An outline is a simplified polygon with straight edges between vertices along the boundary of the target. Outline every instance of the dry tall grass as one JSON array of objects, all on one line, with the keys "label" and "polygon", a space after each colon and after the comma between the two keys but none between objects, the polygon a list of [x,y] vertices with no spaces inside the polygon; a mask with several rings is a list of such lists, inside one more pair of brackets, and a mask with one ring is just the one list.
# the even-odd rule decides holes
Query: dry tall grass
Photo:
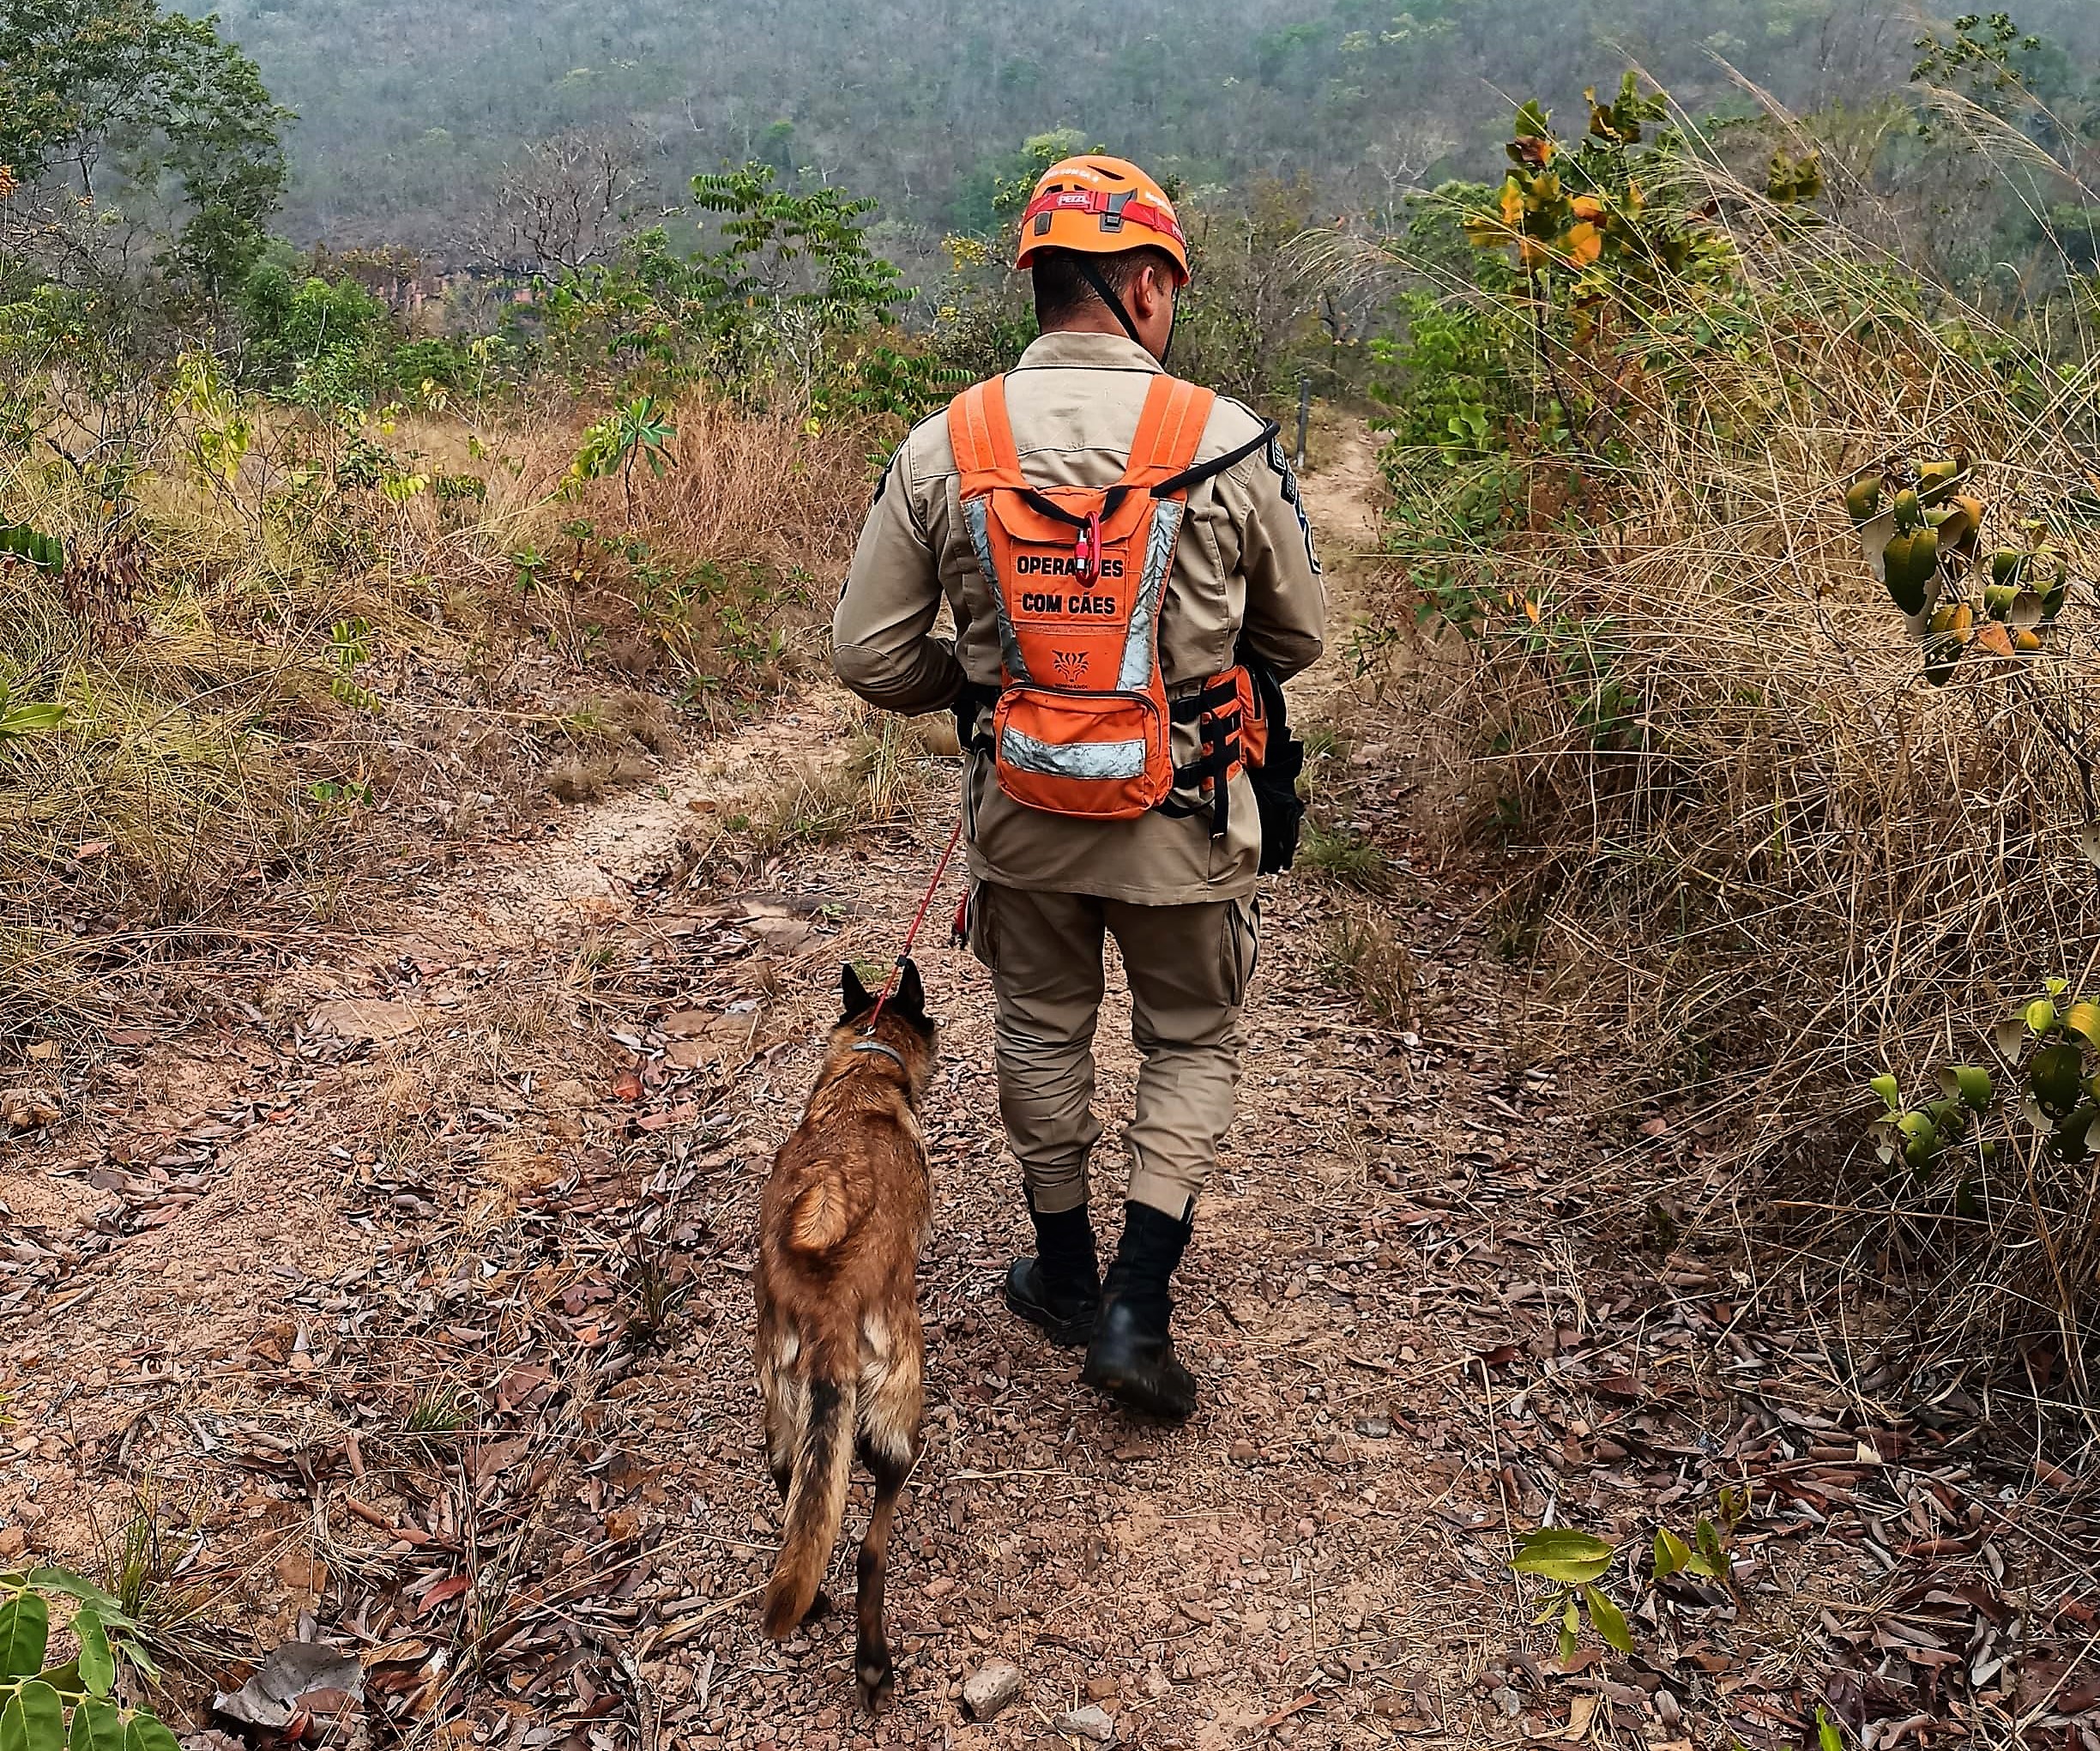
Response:
[{"label": "dry tall grass", "polygon": [[[1928,1183],[1881,1169],[1862,1138],[1880,1105],[1864,1084],[1885,1068],[1929,1092],[1932,1066],[1991,1060],[1991,1026],[2052,975],[2090,981],[2100,967],[2100,909],[2080,829],[2096,815],[2090,764],[2100,649],[2090,440],[2094,353],[2058,340],[2066,368],[2008,387],[2036,338],[2006,334],[1941,291],[1913,298],[1904,276],[1834,226],[1803,231],[1737,191],[1751,331],[1693,349],[1681,328],[1646,334],[1647,363],[1614,386],[1620,462],[1520,458],[1512,528],[1476,552],[1477,583],[1496,609],[1480,637],[1429,640],[1407,673],[1430,774],[1427,828],[1507,847],[1518,873],[1506,900],[1566,1012],[1583,1018],[1614,1057],[1649,1066],[1641,1096],[1726,1117],[1738,1186],[1782,1205],[1808,1246],[1874,1284],[1906,1288],[1913,1351],[1940,1368],[2046,1387],[2053,1368],[2080,1384],[2099,1328],[2100,1175],[2051,1157],[2023,1125],[1994,1162],[1957,1152]],[[1980,489],[1994,506],[1986,546],[2040,524],[2077,580],[2051,649],[2023,663],[1964,661],[1945,690],[1930,687],[1899,616],[1864,563],[1838,494],[1852,471],[1893,455],[1941,456],[1959,446],[1984,460]],[[1396,468],[1418,500],[1478,485],[1403,456]]]},{"label": "dry tall grass", "polygon": [[[0,675],[16,698],[65,704],[61,730],[0,744],[0,1053],[112,1018],[125,993],[112,973],[240,938],[273,916],[335,916],[345,892],[405,842],[500,833],[552,799],[574,801],[652,774],[688,730],[704,730],[787,685],[805,665],[866,499],[866,432],[809,430],[798,414],[731,410],[694,394],[676,408],[675,468],[560,491],[588,412],[567,408],[421,414],[371,432],[425,487],[404,493],[301,487],[293,469],[326,439],[287,414],[258,409],[258,441],[230,484],[187,465],[184,427],[172,414],[148,446],[128,530],[123,589],[85,589],[109,548],[94,505],[33,459],[0,467],[0,521],[19,519],[69,538],[73,557],[63,578],[0,560]],[[520,554],[543,558],[522,591]],[[474,496],[440,489],[471,479]]]}]

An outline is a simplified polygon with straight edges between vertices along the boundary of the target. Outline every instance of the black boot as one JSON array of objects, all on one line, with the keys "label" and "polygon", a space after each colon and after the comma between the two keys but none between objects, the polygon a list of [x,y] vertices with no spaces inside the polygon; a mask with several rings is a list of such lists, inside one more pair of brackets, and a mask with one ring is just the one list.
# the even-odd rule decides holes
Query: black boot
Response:
[{"label": "black boot", "polygon": [[1145,1204],[1126,1205],[1126,1224],[1119,1249],[1103,1282],[1101,1310],[1083,1369],[1082,1380],[1122,1405],[1173,1422],[1187,1419],[1196,1404],[1196,1379],[1175,1357],[1168,1328],[1173,1307],[1168,1284],[1192,1231],[1192,1219],[1175,1219]]},{"label": "black boot", "polygon": [[1030,1213],[1038,1241],[1038,1255],[1015,1259],[1010,1268],[1005,1284],[1005,1300],[1011,1311],[1044,1331],[1055,1343],[1069,1346],[1084,1345],[1094,1334],[1101,1300],[1101,1286],[1095,1239],[1087,1205],[1051,1214],[1035,1211],[1031,1202]]}]

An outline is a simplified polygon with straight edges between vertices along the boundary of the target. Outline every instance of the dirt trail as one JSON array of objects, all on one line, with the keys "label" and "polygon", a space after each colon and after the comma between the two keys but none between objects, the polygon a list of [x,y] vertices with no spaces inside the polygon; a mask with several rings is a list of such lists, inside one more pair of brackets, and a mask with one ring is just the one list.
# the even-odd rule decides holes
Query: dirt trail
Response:
[{"label": "dirt trail", "polygon": [[[1027,1229],[999,1128],[982,971],[937,939],[920,955],[946,1049],[927,1114],[939,1215],[923,1289],[930,1335],[928,1452],[908,1500],[890,1606],[902,1651],[898,1706],[872,1729],[851,1707],[849,1621],[824,1622],[782,1650],[757,1638],[751,1597],[770,1561],[775,1525],[745,1351],[753,1212],[766,1162],[797,1115],[842,957],[887,958],[951,818],[952,768],[937,769],[907,817],[716,881],[679,848],[695,823],[751,807],[848,734],[843,706],[825,690],[527,844],[489,848],[341,951],[294,939],[227,981],[222,1027],[136,1052],[98,1072],[89,1118],[0,1160],[0,1200],[17,1214],[14,1277],[3,1277],[0,1545],[88,1558],[137,1485],[153,1488],[188,1579],[216,1593],[208,1615],[265,1647],[307,1610],[371,1663],[373,1712],[419,1742],[537,1747],[1034,1743],[1092,1700],[1127,1745],[1463,1743],[1566,1724],[1571,1700],[1512,1657],[1525,1614],[1506,1574],[1510,1531],[1579,1499],[1584,1525],[1630,1535],[1655,1498],[1730,1458],[1731,1412],[1701,1439],[1707,1303],[1738,1289],[1710,1265],[1582,1257],[1566,1162],[1599,1162],[1599,1144],[1560,1115],[1552,1068],[1512,1072],[1466,909],[1427,889],[1379,903],[1413,956],[1425,1018],[1417,1029],[1373,1021],[1332,975],[1333,891],[1303,878],[1274,888],[1242,1103],[1184,1272],[1180,1330],[1204,1392],[1196,1420],[1168,1432],[1108,1411],[998,1301],[997,1281]],[[1331,561],[1373,536],[1371,446],[1355,433],[1306,489]],[[958,1681],[994,1658],[1026,1674],[1022,1700],[987,1725],[962,1718]],[[1135,1063],[1119,989],[1101,1028],[1103,1111],[1127,1114]],[[1635,1736],[1680,1718],[1622,1685]],[[1097,1195],[1113,1209],[1124,1166],[1111,1126]],[[1652,1370],[1609,1315],[1668,1340]],[[1747,1553],[1747,1587],[1775,1585]]]}]

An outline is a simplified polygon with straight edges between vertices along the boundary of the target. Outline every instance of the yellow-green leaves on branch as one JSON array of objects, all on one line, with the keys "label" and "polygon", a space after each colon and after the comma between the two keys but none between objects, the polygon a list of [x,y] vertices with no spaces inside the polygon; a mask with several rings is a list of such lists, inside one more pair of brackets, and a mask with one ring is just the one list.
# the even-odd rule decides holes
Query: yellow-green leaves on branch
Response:
[{"label": "yellow-green leaves on branch", "polygon": [[1990,1042],[2008,1073],[1999,1077],[1978,1065],[1946,1065],[1935,1072],[1940,1097],[1912,1109],[1904,1103],[1895,1076],[1880,1075],[1868,1085],[1884,1109],[1871,1123],[1880,1161],[1892,1166],[1899,1158],[1921,1183],[1957,1144],[1971,1142],[1957,1186],[1957,1213],[1975,1206],[1991,1163],[2008,1139],[2019,1144],[2022,1127],[2057,1160],[2077,1164],[2100,1152],[2100,1075],[2093,1061],[2100,1051],[2100,1002],[2074,994],[2063,979],[2050,979],[2043,991],[1994,1028]]},{"label": "yellow-green leaves on branch", "polygon": [[1553,133],[1548,113],[1534,100],[1519,107],[1506,151],[1512,166],[1496,195],[1494,211],[1476,213],[1464,220],[1465,234],[1479,249],[1510,249],[1529,275],[1566,275],[1572,304],[1587,309],[1618,288],[1638,288],[1650,300],[1674,286],[1726,281],[1738,265],[1730,240],[1711,223],[1711,213],[1655,197],[1660,178],[1641,174],[1654,152],[1635,153],[1647,124],[1666,113],[1660,93],[1643,93],[1638,76],[1629,71],[1611,103],[1599,103],[1594,88],[1587,92],[1590,128],[1571,148]]},{"label": "yellow-green leaves on branch", "polygon": [[362,711],[377,712],[382,709],[385,702],[375,692],[363,685],[357,678],[359,667],[371,660],[371,626],[362,616],[356,616],[335,622],[331,628],[329,651],[330,693],[340,702]]},{"label": "yellow-green leaves on branch", "polygon": [[1595,88],[1586,88],[1584,94],[1590,109],[1589,132],[1594,138],[1617,145],[1637,144],[1643,137],[1644,124],[1660,119],[1666,112],[1660,95],[1642,93],[1638,75],[1630,70],[1624,75],[1619,92],[1609,106],[1599,104]]},{"label": "yellow-green leaves on branch", "polygon": [[1652,1579],[1657,1583],[1679,1574],[1726,1583],[1732,1574],[1732,1559],[1714,1520],[1702,1514],[1694,1525],[1694,1542],[1692,1545],[1666,1527],[1658,1527],[1655,1536],[1651,1573]]},{"label": "yellow-green leaves on branch", "polygon": [[1982,536],[1989,505],[1969,487],[1976,468],[1973,458],[1958,450],[1954,455],[1868,469],[1848,481],[1842,497],[1866,555],[1922,646],[1927,679],[1945,685],[1965,655],[2013,661],[2041,649],[2063,603],[2068,581],[2061,559],[2036,545],[1984,552]]},{"label": "yellow-green leaves on branch", "polygon": [[1768,166],[1766,195],[1777,206],[1787,207],[1818,198],[1825,191],[1819,154],[1813,151],[1795,157],[1781,149],[1775,152]]},{"label": "yellow-green leaves on branch", "polygon": [[1549,1528],[1527,1533],[1518,1542],[1518,1553],[1510,1564],[1514,1572],[1536,1575],[1568,1586],[1596,1582],[1608,1571],[1615,1555],[1614,1547],[1601,1539],[1570,1528]]},{"label": "yellow-green leaves on branch", "polygon": [[1972,1112],[1981,1114],[1988,1111],[1994,1095],[1993,1080],[1988,1070],[1977,1066],[1963,1065],[1941,1067],[1936,1075],[1943,1098],[1959,1101]]},{"label": "yellow-green leaves on branch", "polygon": [[1534,1575],[1554,1584],[1556,1589],[1535,1621],[1541,1625],[1557,1623],[1559,1653],[1564,1662],[1577,1651],[1581,1620],[1585,1612],[1600,1637],[1616,1651],[1631,1653],[1632,1644],[1624,1612],[1596,1585],[1610,1567],[1615,1555],[1614,1547],[1597,1537],[1568,1528],[1545,1528],[1523,1536],[1511,1566],[1517,1573]]},{"label": "yellow-green leaves on branch", "polygon": [[21,1683],[0,1710],[0,1751],[63,1751],[66,1742],[66,1724],[63,1707],[57,1692],[46,1683],[33,1678]]},{"label": "yellow-green leaves on branch", "polygon": [[645,459],[652,474],[661,476],[676,462],[667,446],[677,430],[655,397],[644,394],[588,428],[570,468],[571,476],[581,480],[619,474],[624,480],[638,459]]},{"label": "yellow-green leaves on branch", "polygon": [[1937,532],[1928,526],[1903,529],[1900,526],[1891,536],[1883,553],[1884,579],[1892,598],[1906,616],[1925,613],[1938,574],[1940,552]]},{"label": "yellow-green leaves on branch", "polygon": [[224,378],[216,360],[209,353],[187,352],[178,355],[168,402],[176,413],[187,416],[189,444],[192,459],[202,474],[226,486],[232,486],[254,443],[255,429],[240,400]]},{"label": "yellow-green leaves on branch", "polygon": [[1990,1090],[1988,1074],[1975,1066],[1957,1066],[1940,1072],[1941,1097],[1913,1108],[1904,1104],[1896,1077],[1885,1073],[1874,1078],[1869,1086],[1884,1108],[1873,1122],[1878,1156],[1885,1165],[1893,1165],[1899,1158],[1922,1183],[1951,1146],[1966,1133],[1977,1098],[1988,1108]]},{"label": "yellow-green leaves on branch", "polygon": [[618,475],[630,516],[632,513],[632,472],[637,460],[644,460],[652,475],[661,478],[676,462],[667,446],[677,431],[665,408],[655,397],[644,394],[588,427],[570,468],[564,487],[571,494],[587,480]]},{"label": "yellow-green leaves on branch", "polygon": [[1938,504],[1960,483],[1967,478],[1973,468],[1973,460],[1964,454],[1958,452],[1952,456],[1928,461],[1919,464],[1916,470],[1916,492],[1921,503],[1928,507]]},{"label": "yellow-green leaves on branch", "polygon": [[49,1605],[42,1595],[23,1586],[0,1605],[0,1677],[21,1677],[35,1674],[42,1666],[49,1639]]}]

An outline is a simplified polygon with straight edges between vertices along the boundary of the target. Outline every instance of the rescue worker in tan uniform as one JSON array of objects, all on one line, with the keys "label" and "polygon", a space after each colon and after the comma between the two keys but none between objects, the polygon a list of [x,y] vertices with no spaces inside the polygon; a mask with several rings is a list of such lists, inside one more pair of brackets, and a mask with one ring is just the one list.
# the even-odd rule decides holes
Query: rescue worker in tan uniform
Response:
[{"label": "rescue worker in tan uniform", "polygon": [[[834,619],[834,667],[848,687],[873,705],[912,715],[953,706],[969,758],[963,794],[971,877],[969,944],[993,979],[1000,1106],[1036,1233],[1035,1255],[1016,1260],[1005,1285],[1009,1307],[1062,1343],[1089,1346],[1083,1378],[1121,1404],[1174,1420],[1193,1410],[1196,1381],[1173,1352],[1169,1287],[1233,1110],[1243,1042],[1242,1008],[1257,963],[1264,809],[1281,810],[1295,845],[1294,764],[1258,799],[1247,770],[1204,764],[1236,663],[1258,673],[1280,717],[1279,681],[1311,664],[1322,652],[1325,596],[1309,526],[1275,427],[1240,404],[1197,389],[1204,416],[1191,464],[1160,488],[1183,507],[1151,632],[1172,720],[1173,794],[1132,818],[1089,818],[1019,800],[1009,792],[1066,794],[1012,767],[1035,752],[1044,771],[1092,777],[1101,751],[1044,749],[995,709],[1015,687],[1023,612],[1074,601],[985,575],[996,561],[958,466],[957,431],[981,474],[997,462],[947,414],[913,430],[883,476]],[[1089,577],[1102,570],[1102,517],[1089,531],[1072,503],[1120,504],[1162,377],[1189,263],[1167,195],[1133,165],[1089,154],[1046,172],[1023,218],[1017,267],[1031,270],[1041,335],[994,384],[1010,426],[1021,522],[1039,511],[1077,525],[1075,560],[1030,548],[1015,569]],[[1089,1158],[1102,1132],[1093,1109],[1093,1039],[1103,987],[1103,934],[1114,936],[1128,976],[1141,1068],[1125,1142],[1132,1158],[1121,1245],[1103,1278],[1089,1212]],[[944,597],[958,631],[952,644],[933,630]],[[1091,593],[1084,604],[1134,611]],[[1106,501],[1065,490],[1108,487]]]}]

